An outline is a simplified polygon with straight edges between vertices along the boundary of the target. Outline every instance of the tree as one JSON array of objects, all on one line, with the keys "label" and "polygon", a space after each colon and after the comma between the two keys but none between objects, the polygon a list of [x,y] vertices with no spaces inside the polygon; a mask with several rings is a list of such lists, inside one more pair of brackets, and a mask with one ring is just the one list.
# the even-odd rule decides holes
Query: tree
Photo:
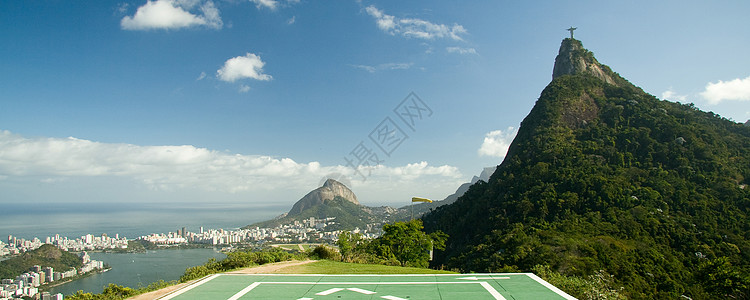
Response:
[{"label": "tree", "polygon": [[339,234],[338,240],[336,243],[339,248],[343,261],[348,261],[354,253],[357,248],[367,242],[360,233],[353,233],[349,231],[344,231]]},{"label": "tree", "polygon": [[384,234],[371,242],[368,246],[370,252],[385,260],[396,260],[403,266],[427,267],[431,258],[429,253],[434,249],[441,250],[445,249],[445,245],[448,235],[440,231],[427,234],[423,231],[423,225],[421,220],[418,219],[407,222],[397,222],[393,224],[387,224],[383,226]]},{"label": "tree", "polygon": [[703,285],[705,289],[713,295],[736,299],[748,299],[750,296],[750,278],[745,274],[732,265],[727,257],[721,257],[716,259],[703,262],[700,266],[696,276],[699,282]]}]

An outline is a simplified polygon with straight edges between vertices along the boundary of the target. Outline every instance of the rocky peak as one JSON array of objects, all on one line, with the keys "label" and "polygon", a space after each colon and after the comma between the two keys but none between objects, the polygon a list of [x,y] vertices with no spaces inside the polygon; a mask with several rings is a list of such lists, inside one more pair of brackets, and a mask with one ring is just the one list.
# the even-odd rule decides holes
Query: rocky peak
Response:
[{"label": "rocky peak", "polygon": [[473,176],[472,181],[471,179],[471,184],[473,184],[481,180],[485,182],[488,182],[490,177],[494,172],[496,170],[496,166],[492,166],[494,167],[485,167],[479,176]]},{"label": "rocky peak", "polygon": [[553,79],[565,75],[571,75],[587,73],[608,83],[619,86],[614,76],[608,67],[601,65],[594,57],[592,53],[583,47],[581,41],[570,38],[565,38],[562,43],[557,56],[555,60],[555,64],[553,70]]},{"label": "rocky peak", "polygon": [[320,188],[326,188],[333,192],[334,195],[339,196],[346,199],[355,204],[360,204],[355,194],[345,185],[333,179],[327,179],[323,186]]},{"label": "rocky peak", "polygon": [[348,201],[358,205],[360,204],[357,199],[356,195],[347,187],[343,184],[333,179],[328,179],[322,186],[310,192],[294,204],[294,205],[287,215],[292,216],[300,213],[306,209],[316,205],[323,204],[328,201],[332,200],[336,197],[340,197]]},{"label": "rocky peak", "polygon": [[750,120],[749,120],[743,125],[747,126],[750,126]]},{"label": "rocky peak", "polygon": [[488,183],[491,176],[492,175],[493,175],[497,167],[498,166],[494,166],[490,167],[485,167],[479,177],[482,180]]}]

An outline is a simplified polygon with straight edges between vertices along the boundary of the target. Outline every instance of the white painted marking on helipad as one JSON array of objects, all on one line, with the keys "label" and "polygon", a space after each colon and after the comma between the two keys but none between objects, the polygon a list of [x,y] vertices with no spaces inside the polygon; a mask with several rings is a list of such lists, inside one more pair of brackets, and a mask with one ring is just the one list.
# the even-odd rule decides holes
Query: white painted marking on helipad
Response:
[{"label": "white painted marking on helipad", "polygon": [[470,277],[463,277],[457,278],[455,279],[468,280],[486,280],[505,279],[510,279],[510,277],[479,277],[474,276]]},{"label": "white painted marking on helipad", "polygon": [[347,290],[348,290],[364,294],[369,294],[367,295],[374,294],[377,292],[362,289],[356,288],[347,288]]},{"label": "white painted marking on helipad", "polygon": [[481,285],[497,300],[507,300],[503,296],[488,283],[486,282],[480,282]]},{"label": "white painted marking on helipad", "polygon": [[250,285],[246,287],[228,299],[229,300],[236,300],[243,296],[249,292],[253,289],[261,284],[261,282],[255,282]]},{"label": "white painted marking on helipad", "polygon": [[543,286],[556,293],[564,298],[568,300],[577,300],[576,298],[570,295],[551,284],[532,273],[524,273],[528,276]]},{"label": "white painted marking on helipad", "polygon": [[315,294],[317,295],[328,295],[345,289],[343,288],[333,288],[317,293]]},{"label": "white painted marking on helipad", "polygon": [[209,276],[191,285],[185,287],[167,295],[164,297],[158,299],[164,300],[168,300],[173,298],[182,294],[211,280],[221,275],[219,274],[216,274]]}]

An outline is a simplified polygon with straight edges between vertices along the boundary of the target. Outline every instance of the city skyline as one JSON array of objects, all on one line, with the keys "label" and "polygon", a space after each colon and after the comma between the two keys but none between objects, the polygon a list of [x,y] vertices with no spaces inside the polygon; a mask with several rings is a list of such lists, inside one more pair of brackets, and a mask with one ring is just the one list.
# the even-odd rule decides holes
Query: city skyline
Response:
[{"label": "city skyline", "polygon": [[688,103],[742,123],[750,118],[750,61],[745,53],[750,41],[744,30],[750,23],[744,15],[750,4],[740,1],[713,3],[675,1],[626,3],[570,2],[549,3],[473,2],[468,5],[449,2],[345,1],[332,3],[305,1],[142,0],[137,1],[81,3],[53,2],[3,2],[0,6],[0,33],[8,42],[1,46],[0,108],[0,204],[19,202],[207,202],[292,204],[328,177],[345,180],[364,205],[407,206],[412,196],[442,199],[485,167],[499,164],[520,123],[551,79],[552,67],[561,40],[570,34],[566,29],[576,27],[575,37],[603,63],[649,93],[663,99]]}]

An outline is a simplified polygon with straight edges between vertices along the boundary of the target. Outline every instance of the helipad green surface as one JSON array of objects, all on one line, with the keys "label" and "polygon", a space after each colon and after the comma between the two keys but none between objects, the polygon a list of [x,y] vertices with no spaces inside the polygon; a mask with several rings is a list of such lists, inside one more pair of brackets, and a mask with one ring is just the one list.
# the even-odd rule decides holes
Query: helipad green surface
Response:
[{"label": "helipad green surface", "polygon": [[484,299],[575,299],[533,274],[527,273],[491,274],[420,274],[398,275],[332,275],[244,274],[217,274],[206,277],[186,287],[160,298],[164,300],[172,299],[179,300],[216,299],[228,300],[249,299],[285,299],[306,300],[345,299],[384,299],[388,300],[443,299],[479,300]]}]

